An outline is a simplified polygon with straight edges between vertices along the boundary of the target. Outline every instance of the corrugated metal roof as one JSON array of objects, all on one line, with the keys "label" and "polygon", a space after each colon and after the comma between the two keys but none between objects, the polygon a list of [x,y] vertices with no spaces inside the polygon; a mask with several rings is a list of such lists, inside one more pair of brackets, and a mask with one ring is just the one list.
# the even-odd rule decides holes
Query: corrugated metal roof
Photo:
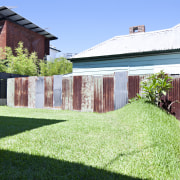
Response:
[{"label": "corrugated metal roof", "polygon": [[0,9],[0,20],[8,20],[17,24],[24,27],[37,33],[44,36],[48,39],[50,40],[54,40],[58,39],[57,37],[51,34],[45,30],[36,25],[23,17],[11,10],[4,6],[1,6]]},{"label": "corrugated metal roof", "polygon": [[149,32],[145,32],[130,34],[128,35],[116,36],[93,47],[82,52],[72,57],[71,59],[83,58],[94,57],[108,56],[117,55],[129,54],[134,53],[138,53],[162,51],[168,50],[179,49],[180,47],[180,24],[178,24],[178,25],[169,29],[162,30]]}]

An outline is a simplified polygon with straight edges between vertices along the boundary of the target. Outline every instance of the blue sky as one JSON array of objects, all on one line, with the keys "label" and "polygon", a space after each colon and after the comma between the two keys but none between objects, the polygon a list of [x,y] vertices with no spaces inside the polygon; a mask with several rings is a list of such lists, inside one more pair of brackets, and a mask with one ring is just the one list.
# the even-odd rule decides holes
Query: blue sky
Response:
[{"label": "blue sky", "polygon": [[14,11],[42,28],[48,28],[47,31],[58,37],[58,40],[51,41],[51,44],[64,53],[78,53],[89,48],[114,36],[125,35],[129,33],[129,26],[145,25],[147,32],[150,31],[165,29],[170,28],[180,23],[180,0],[105,0],[53,0],[49,1],[45,0],[32,0],[28,1],[20,0],[0,0],[0,6],[15,6]]}]

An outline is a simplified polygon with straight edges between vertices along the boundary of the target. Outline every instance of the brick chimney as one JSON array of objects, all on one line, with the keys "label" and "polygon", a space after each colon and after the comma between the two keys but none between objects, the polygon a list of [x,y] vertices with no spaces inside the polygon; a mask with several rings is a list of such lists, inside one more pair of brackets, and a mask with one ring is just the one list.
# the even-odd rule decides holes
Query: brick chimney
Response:
[{"label": "brick chimney", "polygon": [[145,32],[145,26],[144,25],[140,25],[138,26],[134,26],[129,28],[129,32],[130,34],[142,32]]}]

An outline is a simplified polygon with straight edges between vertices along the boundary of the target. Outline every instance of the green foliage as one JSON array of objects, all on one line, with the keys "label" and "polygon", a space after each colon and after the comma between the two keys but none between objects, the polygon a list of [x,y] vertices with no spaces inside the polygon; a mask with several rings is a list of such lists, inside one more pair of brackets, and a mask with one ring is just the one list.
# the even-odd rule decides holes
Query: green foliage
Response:
[{"label": "green foliage", "polygon": [[143,98],[144,97],[141,97],[137,92],[136,97],[132,98],[127,101],[130,103],[132,103]]},{"label": "green foliage", "polygon": [[23,43],[21,42],[19,42],[18,45],[18,47],[14,50],[16,55],[14,55],[12,50],[10,47],[6,47],[4,53],[6,60],[1,60],[0,71],[3,72],[11,73],[16,74],[26,75],[33,76],[37,75],[37,68],[36,63],[38,59],[37,54],[34,52],[30,54],[29,53],[27,49],[23,47]]},{"label": "green foliage", "polygon": [[0,72],[6,72],[6,67],[7,69],[6,63],[7,65],[7,60],[2,58],[6,57],[5,56],[5,52],[1,47],[0,50]]},{"label": "green foliage", "polygon": [[53,61],[55,62],[51,62],[49,61],[45,63],[46,62],[42,61],[40,63],[40,75],[43,76],[50,76],[54,75],[63,74],[71,73],[72,71],[72,63],[66,59],[62,57],[63,58],[57,58]]},{"label": "green foliage", "polygon": [[[72,71],[72,63],[66,59],[64,58],[58,58],[53,61],[55,62],[46,62],[43,60],[39,60],[37,56],[36,52],[29,53],[27,49],[25,48],[24,47],[22,42],[18,42],[18,47],[14,49],[14,51],[16,55],[14,55],[13,51],[10,47],[6,47],[5,50],[1,49],[0,50],[0,56],[2,60],[0,60],[0,72],[4,72],[23,75],[36,76],[40,75],[43,76],[50,76],[54,75],[71,73]],[[2,59],[2,57],[6,57],[6,59]]]},{"label": "green foliage", "polygon": [[149,102],[153,103],[154,104],[158,105],[160,101],[162,96],[167,94],[167,93],[172,87],[172,83],[171,85],[172,80],[171,80],[172,78],[167,75],[164,71],[160,71],[159,73],[154,74],[149,77],[144,81],[143,81],[141,85],[143,93]]}]

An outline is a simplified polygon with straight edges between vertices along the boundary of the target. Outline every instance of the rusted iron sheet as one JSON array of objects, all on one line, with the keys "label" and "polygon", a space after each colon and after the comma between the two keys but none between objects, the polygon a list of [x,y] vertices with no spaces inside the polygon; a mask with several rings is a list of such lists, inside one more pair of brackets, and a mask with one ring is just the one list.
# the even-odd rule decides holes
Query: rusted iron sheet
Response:
[{"label": "rusted iron sheet", "polygon": [[103,111],[103,76],[94,76],[94,112],[97,112],[102,113]]},{"label": "rusted iron sheet", "polygon": [[62,80],[62,109],[67,110],[73,110],[73,78],[72,76],[70,77],[63,77]]},{"label": "rusted iron sheet", "polygon": [[138,92],[139,94],[140,86],[140,77],[138,76],[129,76],[128,79],[128,99],[134,98],[135,97]]},{"label": "rusted iron sheet", "polygon": [[81,96],[82,82],[82,76],[74,76],[73,79],[73,110],[81,110],[81,106],[82,100]]},{"label": "rusted iron sheet", "polygon": [[114,90],[114,110],[119,109],[128,103],[128,72],[115,72],[114,79],[115,79]]},{"label": "rusted iron sheet", "polygon": [[45,87],[44,92],[44,107],[51,107],[52,109],[53,105],[53,76],[47,76],[49,77],[44,77],[44,89]]},{"label": "rusted iron sheet", "polygon": [[44,106],[44,77],[38,77],[36,81],[36,95],[35,99],[36,99],[35,103],[35,107],[38,108],[43,108]]},{"label": "rusted iron sheet", "polygon": [[62,75],[54,75],[53,78],[54,76],[53,89],[53,107],[58,107],[60,108],[62,104]]},{"label": "rusted iron sheet", "polygon": [[21,104],[19,105],[27,107],[28,105],[28,78],[27,77],[23,77],[22,80],[22,90],[21,94],[22,92],[21,97]]},{"label": "rusted iron sheet", "polygon": [[15,93],[15,79],[13,78],[9,79],[7,81],[7,106],[14,107],[14,103]]},{"label": "rusted iron sheet", "polygon": [[103,112],[113,111],[114,109],[114,76],[108,76],[110,77],[104,76],[103,79]]},{"label": "rusted iron sheet", "polygon": [[82,82],[81,97],[82,102],[81,105],[81,111],[84,112],[93,112],[94,100],[94,89],[93,76],[88,76],[88,75],[86,76],[82,76]]},{"label": "rusted iron sheet", "polygon": [[35,104],[36,100],[35,97],[36,99],[36,83],[37,77],[35,76],[31,77],[29,77],[28,80],[28,107],[31,108],[35,108]]},{"label": "rusted iron sheet", "polygon": [[21,106],[21,102],[23,90],[22,85],[22,78],[15,78],[15,93],[14,102],[15,106]]},{"label": "rusted iron sheet", "polygon": [[[180,99],[180,78],[175,78],[174,80],[173,78],[172,85],[173,87],[165,98],[165,102],[166,100],[168,104],[172,103],[171,110],[172,114],[173,112],[174,114],[176,117],[176,118],[180,120],[180,103],[179,105]],[[177,101],[178,101],[177,103],[176,101]]]}]

